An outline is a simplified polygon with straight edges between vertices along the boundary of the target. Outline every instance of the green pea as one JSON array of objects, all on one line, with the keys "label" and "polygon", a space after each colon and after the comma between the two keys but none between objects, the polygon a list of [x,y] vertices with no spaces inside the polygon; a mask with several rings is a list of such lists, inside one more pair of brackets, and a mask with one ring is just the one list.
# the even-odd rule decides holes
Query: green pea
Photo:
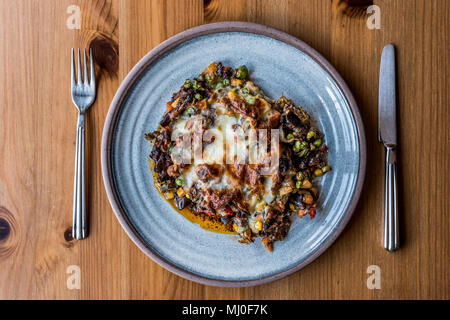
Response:
[{"label": "green pea", "polygon": [[290,132],[287,136],[288,141],[289,140],[294,139],[294,135],[291,133]]},{"label": "green pea", "polygon": [[307,139],[309,140],[315,136],[316,135],[314,131],[309,131],[307,134]]},{"label": "green pea", "polygon": [[307,145],[307,143],[302,141],[297,140],[295,143],[295,147],[299,150],[303,150],[306,149]]},{"label": "green pea", "polygon": [[240,79],[244,79],[246,78],[248,74],[248,70],[246,66],[244,65],[240,66],[236,71],[236,78]]},{"label": "green pea", "polygon": [[199,89],[200,87],[200,86],[196,80],[194,80],[193,87],[195,89]]},{"label": "green pea", "polygon": [[210,75],[206,75],[205,78],[207,82],[211,82],[212,81],[212,77]]},{"label": "green pea", "polygon": [[230,83],[229,79],[225,79],[227,78],[223,79],[223,80],[222,82],[224,86],[228,86]]},{"label": "green pea", "polygon": [[194,111],[195,110],[191,107],[189,107],[186,109],[186,113],[189,115],[191,115]]},{"label": "green pea", "polygon": [[300,189],[302,185],[302,181],[297,181],[295,186],[296,186],[297,189]]},{"label": "green pea", "polygon": [[204,81],[204,76],[201,74],[197,77],[198,81]]},{"label": "green pea", "polygon": [[255,98],[256,97],[250,96],[247,98],[247,102],[252,105],[255,104],[256,101]]},{"label": "green pea", "polygon": [[195,99],[200,100],[202,99],[202,96],[198,93],[196,94],[195,95]]},{"label": "green pea", "polygon": [[187,79],[184,84],[184,88],[189,89],[191,86],[191,81],[188,79]]},{"label": "green pea", "polygon": [[178,186],[182,186],[184,183],[183,179],[179,178],[177,178],[176,177],[175,182]]},{"label": "green pea", "polygon": [[317,139],[313,142],[314,146],[319,147],[322,143],[321,139]]}]

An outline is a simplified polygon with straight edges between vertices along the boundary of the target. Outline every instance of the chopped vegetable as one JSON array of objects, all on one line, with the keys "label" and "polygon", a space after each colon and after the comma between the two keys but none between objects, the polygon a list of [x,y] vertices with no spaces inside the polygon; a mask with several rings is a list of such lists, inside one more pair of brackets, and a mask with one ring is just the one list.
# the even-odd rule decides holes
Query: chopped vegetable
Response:
[{"label": "chopped vegetable", "polygon": [[263,211],[264,207],[266,206],[266,202],[264,201],[262,201],[257,204],[255,209],[260,212]]},{"label": "chopped vegetable", "polygon": [[243,82],[242,81],[242,80],[234,78],[231,80],[231,84],[234,88],[235,87],[241,86]]},{"label": "chopped vegetable", "polygon": [[301,218],[307,214],[308,212],[308,210],[306,209],[301,209],[299,210],[298,210],[297,214],[299,218]]},{"label": "chopped vegetable", "polygon": [[303,194],[303,202],[306,204],[311,204],[315,201],[314,200],[311,194],[307,193],[308,194]]},{"label": "chopped vegetable", "polygon": [[322,143],[321,139],[316,139],[313,144],[317,147],[321,147],[320,146]]},{"label": "chopped vegetable", "polygon": [[279,189],[279,193],[281,196],[291,193],[293,190],[291,186],[287,186],[283,187]]},{"label": "chopped vegetable", "polygon": [[189,89],[190,88],[192,84],[190,80],[188,79],[187,79],[184,84],[184,88]]},{"label": "chopped vegetable", "polygon": [[257,220],[254,225],[255,229],[259,231],[263,230],[262,229],[262,228],[263,225],[261,221]]},{"label": "chopped vegetable", "polygon": [[199,90],[200,86],[196,80],[194,80],[193,84],[193,88],[197,90],[198,88]]},{"label": "chopped vegetable", "polygon": [[248,70],[246,66],[244,65],[240,66],[236,71],[236,78],[240,79],[244,79],[246,78],[248,74]]},{"label": "chopped vegetable", "polygon": [[189,107],[186,109],[186,113],[189,115],[193,115],[192,114],[194,111],[195,110],[191,107]]},{"label": "chopped vegetable", "polygon": [[183,186],[184,182],[183,179],[179,178],[177,178],[176,177],[175,182],[178,186]]},{"label": "chopped vegetable", "polygon": [[314,170],[314,175],[317,177],[319,177],[323,175],[323,171],[321,169],[318,169]]},{"label": "chopped vegetable", "polygon": [[255,97],[251,96],[250,95],[247,99],[247,102],[252,105],[255,104],[256,100]]},{"label": "chopped vegetable", "polygon": [[233,90],[229,90],[228,93],[228,97],[233,100],[235,100],[237,98],[236,94]]},{"label": "chopped vegetable", "polygon": [[177,194],[179,197],[182,197],[186,194],[184,190],[182,190],[184,189],[180,187],[179,189],[178,187]]},{"label": "chopped vegetable", "polygon": [[228,215],[232,215],[233,213],[232,209],[228,206],[226,208],[225,206],[224,212]]},{"label": "chopped vegetable", "polygon": [[173,192],[166,192],[165,195],[166,199],[170,200],[174,198],[174,196]]},{"label": "chopped vegetable", "polygon": [[309,140],[313,138],[314,136],[315,138],[316,133],[313,131],[309,131],[307,134],[307,139]]},{"label": "chopped vegetable", "polygon": [[322,170],[324,173],[329,172],[331,169],[331,167],[327,165],[323,167]]},{"label": "chopped vegetable", "polygon": [[308,189],[312,187],[312,185],[310,181],[306,179],[302,182],[301,188],[306,189]]}]

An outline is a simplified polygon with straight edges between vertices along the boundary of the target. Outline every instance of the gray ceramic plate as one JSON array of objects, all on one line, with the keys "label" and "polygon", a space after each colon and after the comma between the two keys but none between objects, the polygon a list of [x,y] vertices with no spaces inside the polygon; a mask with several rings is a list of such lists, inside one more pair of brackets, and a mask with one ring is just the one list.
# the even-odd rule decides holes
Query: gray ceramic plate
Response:
[{"label": "gray ceramic plate", "polygon": [[[176,35],[149,52],[132,70],[122,83],[111,105],[104,130],[102,146],[102,167],[104,180],[109,199],[118,219],[129,236],[145,253],[162,266],[183,277],[206,284],[224,286],[250,286],[279,279],[300,269],[316,258],[333,243],[348,222],[358,200],[364,176],[365,166],[365,140],[360,116],[354,100],[345,83],[332,66],[317,52],[301,41],[280,31],[256,24],[227,22],[200,26]],[[213,61],[221,61],[225,64],[236,67],[245,64],[251,71],[250,77],[270,96],[277,99],[283,93],[305,108],[317,121],[317,125],[325,134],[329,152],[329,162],[334,169],[320,180],[321,195],[319,201],[318,213],[315,219],[294,217],[290,233],[284,241],[275,243],[274,251],[270,253],[266,250],[259,239],[250,245],[239,244],[235,236],[214,233],[203,229],[189,221],[175,211],[157,192],[147,163],[150,147],[143,133],[154,131],[165,110],[165,103],[186,79],[198,74]]]}]

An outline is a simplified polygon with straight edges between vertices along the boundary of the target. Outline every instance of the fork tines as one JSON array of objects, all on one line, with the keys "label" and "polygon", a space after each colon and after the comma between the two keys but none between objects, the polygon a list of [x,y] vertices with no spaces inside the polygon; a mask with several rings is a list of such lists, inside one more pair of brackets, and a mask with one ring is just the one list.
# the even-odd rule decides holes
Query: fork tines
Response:
[{"label": "fork tines", "polygon": [[77,81],[76,78],[75,66],[76,64],[74,56],[74,48],[72,48],[71,55],[72,64],[71,65],[71,72],[72,86],[77,85],[82,85],[91,86],[95,88],[95,75],[94,64],[93,60],[92,49],[89,50],[90,64],[90,80],[88,83],[88,70],[86,58],[86,49],[84,49],[84,78],[83,83],[81,79],[82,78],[81,63],[81,57],[80,50],[78,47],[78,62]]}]

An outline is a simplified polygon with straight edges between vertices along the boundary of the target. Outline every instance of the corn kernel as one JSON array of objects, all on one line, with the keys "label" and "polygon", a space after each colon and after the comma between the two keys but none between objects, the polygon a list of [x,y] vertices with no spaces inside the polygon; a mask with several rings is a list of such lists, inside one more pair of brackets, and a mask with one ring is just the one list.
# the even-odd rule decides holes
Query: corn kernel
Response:
[{"label": "corn kernel", "polygon": [[174,198],[174,196],[173,192],[167,192],[165,195],[166,199],[168,199],[169,200]]},{"label": "corn kernel", "polygon": [[177,194],[179,197],[183,197],[185,195],[185,191],[181,188],[180,187],[177,191]]},{"label": "corn kernel", "polygon": [[231,86],[236,87],[242,85],[243,81],[242,83],[242,80],[234,78],[231,81]]},{"label": "corn kernel", "polygon": [[239,228],[237,224],[233,224],[233,230],[236,232],[240,231],[239,230]]},{"label": "corn kernel", "polygon": [[322,176],[323,174],[323,173],[321,169],[317,169],[314,171],[314,175],[318,177]]},{"label": "corn kernel", "polygon": [[172,109],[173,109],[177,106],[180,99],[181,98],[177,98],[171,105]]},{"label": "corn kernel", "polygon": [[261,221],[257,220],[259,221],[256,221],[254,225],[256,230],[260,231],[262,230],[262,226],[263,226]]},{"label": "corn kernel", "polygon": [[312,187],[312,185],[310,181],[306,179],[306,180],[303,181],[302,184],[301,188],[306,189],[308,189]]},{"label": "corn kernel", "polygon": [[291,203],[289,203],[289,206],[292,211],[296,210],[295,209],[295,206]]},{"label": "corn kernel", "polygon": [[228,92],[228,97],[233,100],[237,99],[236,98],[236,93],[234,91],[230,90]]},{"label": "corn kernel", "polygon": [[256,209],[258,211],[263,211],[264,207],[266,206],[266,202],[265,201],[261,201],[261,202],[257,204]]}]

